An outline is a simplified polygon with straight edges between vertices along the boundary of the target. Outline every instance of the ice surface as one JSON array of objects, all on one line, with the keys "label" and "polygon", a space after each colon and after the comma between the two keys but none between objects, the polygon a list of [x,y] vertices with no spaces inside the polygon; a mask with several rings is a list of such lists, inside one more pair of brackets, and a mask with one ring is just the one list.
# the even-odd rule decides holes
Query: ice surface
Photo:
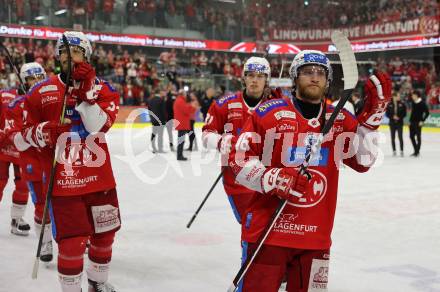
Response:
[{"label": "ice surface", "polygon": [[[110,277],[110,281],[120,292],[149,291],[159,292],[178,291],[226,291],[239,268],[240,258],[240,229],[235,220],[221,185],[217,186],[190,230],[185,227],[188,221],[219,173],[219,167],[212,151],[203,157],[201,152],[185,153],[191,161],[176,163],[175,152],[168,152],[155,157],[148,150],[150,128],[133,130],[112,129],[108,136],[112,155],[112,161],[117,182],[123,224],[115,243]],[[341,170],[339,199],[334,232],[330,271],[330,292],[391,292],[440,291],[440,133],[424,133],[421,155],[418,159],[407,156],[413,151],[405,131],[405,158],[392,157],[387,130],[387,142],[381,146],[385,155],[383,164],[364,174],[358,174],[347,168]],[[46,292],[59,291],[55,262],[47,268],[41,263],[38,280],[31,280],[31,272],[37,245],[37,239],[33,231],[29,237],[18,237],[10,234],[9,230],[12,183],[8,183],[0,208],[0,292],[26,292],[31,291]],[[33,222],[33,206],[30,201],[25,217],[28,222]],[[124,146],[124,141],[129,141],[132,147]]]}]

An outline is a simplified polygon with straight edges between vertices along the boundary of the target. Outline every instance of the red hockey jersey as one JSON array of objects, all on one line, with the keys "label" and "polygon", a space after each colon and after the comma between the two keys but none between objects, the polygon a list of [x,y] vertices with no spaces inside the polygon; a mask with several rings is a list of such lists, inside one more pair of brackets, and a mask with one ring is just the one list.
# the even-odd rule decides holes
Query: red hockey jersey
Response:
[{"label": "red hockey jersey", "polygon": [[[8,120],[7,113],[10,102],[17,98],[18,94],[17,89],[6,90],[0,91],[1,104],[0,113],[0,129],[6,132],[15,127],[12,120]],[[20,160],[20,155],[19,151],[15,148],[13,144],[6,141],[0,147],[0,160],[7,161],[11,162],[15,164],[19,164]]]},{"label": "red hockey jersey", "polygon": [[[237,92],[236,94],[224,96],[214,101],[209,108],[202,131],[204,136],[210,133],[213,133],[221,135],[227,133],[231,134],[237,138],[242,130],[244,124],[251,115],[254,108],[249,107],[244,100],[242,92]],[[227,195],[236,195],[245,192],[250,192],[247,188],[235,182],[235,176],[229,167],[224,170],[223,179],[224,188]]]},{"label": "red hockey jersey", "polygon": [[[30,147],[24,151],[19,151],[20,158],[19,163],[21,170],[22,179],[26,181],[42,181],[42,175],[41,164],[39,158],[40,152],[38,148]],[[8,109],[5,113],[5,117],[9,123],[13,124],[15,129],[14,131],[21,130],[24,125],[24,118],[23,113],[24,103],[26,96],[18,96],[8,104]]]},{"label": "red hockey jersey", "polygon": [[[280,199],[275,196],[262,195],[261,179],[265,169],[273,167],[281,168],[286,167],[296,168],[301,165],[307,152],[319,137],[322,120],[304,118],[299,109],[292,100],[282,99],[273,99],[265,102],[258,106],[246,124],[230,156],[229,162],[238,182],[256,191],[253,199],[245,212],[242,224],[242,240],[254,243],[270,221],[272,215],[279,204]],[[357,133],[361,138],[371,131],[359,125],[355,117],[343,110],[337,117],[330,133],[325,136],[320,148],[314,151],[315,155],[310,159],[309,171],[312,175],[309,192],[296,203],[289,202],[278,219],[267,239],[265,244],[302,249],[328,249],[331,244],[331,233],[333,226],[337,198],[339,167],[340,158],[346,164],[357,171],[362,172],[367,170],[374,163],[375,151],[368,143],[361,143],[351,157],[343,154],[351,144],[344,137]],[[326,105],[326,112],[324,116],[322,107],[320,115],[328,119],[334,108],[330,105]]]},{"label": "red hockey jersey", "polygon": [[[72,120],[69,136],[64,146],[58,139],[58,145],[63,151],[58,155],[53,192],[53,196],[66,196],[79,195],[112,189],[116,186],[114,178],[108,149],[104,134],[110,129],[116,117],[119,107],[119,95],[107,82],[97,78],[94,85],[97,90],[97,98],[96,103],[107,116],[105,123],[99,133],[89,133],[86,129],[81,117],[76,107],[76,101],[68,95],[65,113],[65,118]],[[26,120],[26,126],[35,126],[40,123],[47,121],[59,122],[63,104],[65,85],[60,78],[60,75],[56,75],[39,84],[32,89],[25,100],[24,105]],[[42,148],[39,156],[44,174],[48,177],[53,163],[54,148],[46,147]]]}]

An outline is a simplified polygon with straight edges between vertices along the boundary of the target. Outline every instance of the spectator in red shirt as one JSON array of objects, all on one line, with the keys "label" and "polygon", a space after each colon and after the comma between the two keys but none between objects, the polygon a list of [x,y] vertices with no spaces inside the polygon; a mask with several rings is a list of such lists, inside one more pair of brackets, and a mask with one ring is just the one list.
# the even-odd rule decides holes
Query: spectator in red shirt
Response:
[{"label": "spectator in red shirt", "polygon": [[188,102],[186,98],[186,92],[181,89],[175,101],[173,106],[174,118],[176,120],[176,124],[175,129],[178,130],[177,160],[184,161],[188,160],[183,155],[183,151],[184,145],[185,135],[188,134],[191,129],[191,125],[190,121],[195,112],[198,107],[198,103],[197,100]]}]

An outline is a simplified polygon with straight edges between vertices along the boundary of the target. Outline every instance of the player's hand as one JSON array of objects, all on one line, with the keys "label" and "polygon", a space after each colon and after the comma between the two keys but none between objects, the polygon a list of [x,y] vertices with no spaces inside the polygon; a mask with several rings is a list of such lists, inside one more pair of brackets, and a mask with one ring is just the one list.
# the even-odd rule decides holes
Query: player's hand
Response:
[{"label": "player's hand", "polygon": [[387,105],[391,99],[392,84],[388,74],[381,72],[377,71],[372,75],[370,76],[365,86],[365,104],[363,109],[358,118],[359,123],[368,128],[374,130],[378,128],[381,122],[382,118],[385,113]]},{"label": "player's hand", "polygon": [[72,76],[73,80],[78,81],[90,80],[94,80],[96,78],[96,74],[95,70],[89,63],[85,62],[75,63],[73,70]]},{"label": "player's hand", "polygon": [[421,128],[424,124],[424,122],[422,120],[420,123],[419,121],[419,125]]},{"label": "player's hand", "polygon": [[90,64],[86,62],[83,62],[75,64],[74,69],[72,76],[74,80],[75,85],[72,94],[73,97],[81,101],[84,101],[93,104],[96,102],[97,96],[97,90],[95,90],[96,72]]},{"label": "player's hand", "polygon": [[219,140],[217,148],[222,155],[229,155],[232,149],[232,139],[235,137],[231,134],[223,134],[220,140]]},{"label": "player's hand", "polygon": [[54,147],[57,143],[59,136],[64,133],[70,132],[71,124],[70,126],[71,121],[68,119],[66,119],[64,124],[60,125],[56,122],[50,121],[44,122],[37,125],[25,129],[23,135],[29,144],[35,147],[43,148],[47,146]]},{"label": "player's hand", "polygon": [[273,195],[277,196],[283,199],[289,200],[290,202],[297,203],[306,193],[309,182],[306,176],[300,174],[298,169],[286,167],[287,168],[268,168],[263,175],[261,181],[262,189],[264,194]]}]

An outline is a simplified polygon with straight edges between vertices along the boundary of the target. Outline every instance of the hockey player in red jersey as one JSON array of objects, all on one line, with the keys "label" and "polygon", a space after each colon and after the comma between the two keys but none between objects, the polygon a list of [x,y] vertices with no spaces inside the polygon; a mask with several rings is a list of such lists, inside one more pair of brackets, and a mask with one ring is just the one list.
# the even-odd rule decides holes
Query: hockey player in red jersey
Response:
[{"label": "hockey player in red jersey", "polygon": [[12,195],[11,218],[11,234],[26,236],[29,234],[30,228],[29,224],[23,219],[29,195],[28,189],[25,182],[20,173],[20,156],[19,151],[15,148],[13,144],[8,142],[7,133],[14,125],[9,123],[6,118],[6,113],[8,110],[9,103],[15,99],[19,94],[17,89],[12,89],[10,90],[0,91],[1,104],[0,115],[0,127],[1,131],[0,136],[4,136],[0,141],[0,201],[2,198],[4,189],[9,178],[9,168],[12,164],[14,171],[14,178],[15,188]]},{"label": "hockey player in red jersey", "polygon": [[14,142],[22,147],[33,146],[41,152],[39,156],[45,177],[49,177],[52,165],[55,146],[59,149],[57,159],[52,197],[50,203],[50,212],[53,225],[54,237],[58,244],[58,270],[61,287],[64,292],[81,292],[81,281],[83,269],[83,257],[87,241],[90,236],[90,247],[88,251],[89,263],[87,269],[89,291],[115,291],[113,287],[107,282],[115,233],[121,226],[118,202],[110,157],[104,134],[112,126],[119,108],[119,95],[107,82],[96,77],[94,68],[89,64],[92,51],[91,43],[83,33],[71,31],[64,33],[70,45],[72,64],[72,82],[67,95],[64,124],[59,124],[63,104],[68,64],[68,55],[61,38],[57,41],[56,52],[62,68],[62,73],[52,77],[32,88],[24,102],[24,109],[27,113],[25,128],[21,132],[23,140]]},{"label": "hockey player in red jersey", "polygon": [[[17,150],[20,151],[20,157],[21,177],[26,183],[35,207],[34,216],[35,230],[37,237],[41,234],[42,220],[45,203],[45,195],[43,191],[43,179],[41,167],[38,157],[39,153],[36,148],[30,146],[26,149],[22,148],[18,144]],[[39,63],[33,62],[24,64],[20,70],[20,76],[23,81],[28,93],[34,85],[46,79],[46,73],[43,67]],[[24,117],[23,111],[25,96],[19,96],[9,103],[5,116],[7,123],[12,125],[16,128],[23,129]],[[40,259],[44,262],[49,262],[53,259],[50,217],[47,215]],[[21,135],[21,133],[14,132],[14,135],[10,137],[10,143],[13,143],[15,137],[18,142],[22,139],[15,135]]]},{"label": "hockey player in red jersey", "polygon": [[[329,60],[322,52],[305,50],[299,53],[294,59],[290,68],[290,73],[294,86],[293,98],[289,100],[283,99],[275,99],[267,101],[258,106],[246,124],[231,153],[229,163],[239,183],[256,192],[243,217],[242,228],[242,240],[246,242],[244,256],[249,256],[256,247],[256,242],[270,220],[272,215],[279,204],[279,198],[288,199],[288,204],[278,218],[258,254],[240,284],[240,291],[250,292],[273,292],[279,289],[283,276],[287,273],[287,288],[289,292],[320,291],[327,291],[328,268],[332,230],[336,205],[339,172],[338,168],[340,161],[359,172],[367,171],[376,159],[378,150],[375,140],[375,131],[379,125],[391,96],[391,82],[387,75],[377,72],[366,83],[365,108],[356,118],[344,109],[339,113],[329,134],[324,137],[319,137],[321,128],[334,109],[331,105],[326,105],[325,96],[332,79],[332,70]],[[308,169],[311,179],[299,174],[299,167],[307,154],[314,148]],[[323,142],[319,148],[315,142],[322,138]]]},{"label": "hockey player in red jersey", "polygon": [[[205,147],[209,149],[217,149],[221,154],[226,155],[226,160],[231,148],[231,140],[239,135],[242,129],[244,124],[254,110],[261,102],[270,80],[271,72],[269,63],[265,58],[257,57],[251,57],[245,62],[242,76],[245,89],[241,92],[219,98],[212,103],[208,111],[203,129],[203,139]],[[241,217],[248,203],[254,192],[235,182],[235,177],[229,168],[225,168],[223,175],[223,182],[225,190],[237,221],[241,224]],[[222,166],[227,165],[227,162],[222,162]]]}]

